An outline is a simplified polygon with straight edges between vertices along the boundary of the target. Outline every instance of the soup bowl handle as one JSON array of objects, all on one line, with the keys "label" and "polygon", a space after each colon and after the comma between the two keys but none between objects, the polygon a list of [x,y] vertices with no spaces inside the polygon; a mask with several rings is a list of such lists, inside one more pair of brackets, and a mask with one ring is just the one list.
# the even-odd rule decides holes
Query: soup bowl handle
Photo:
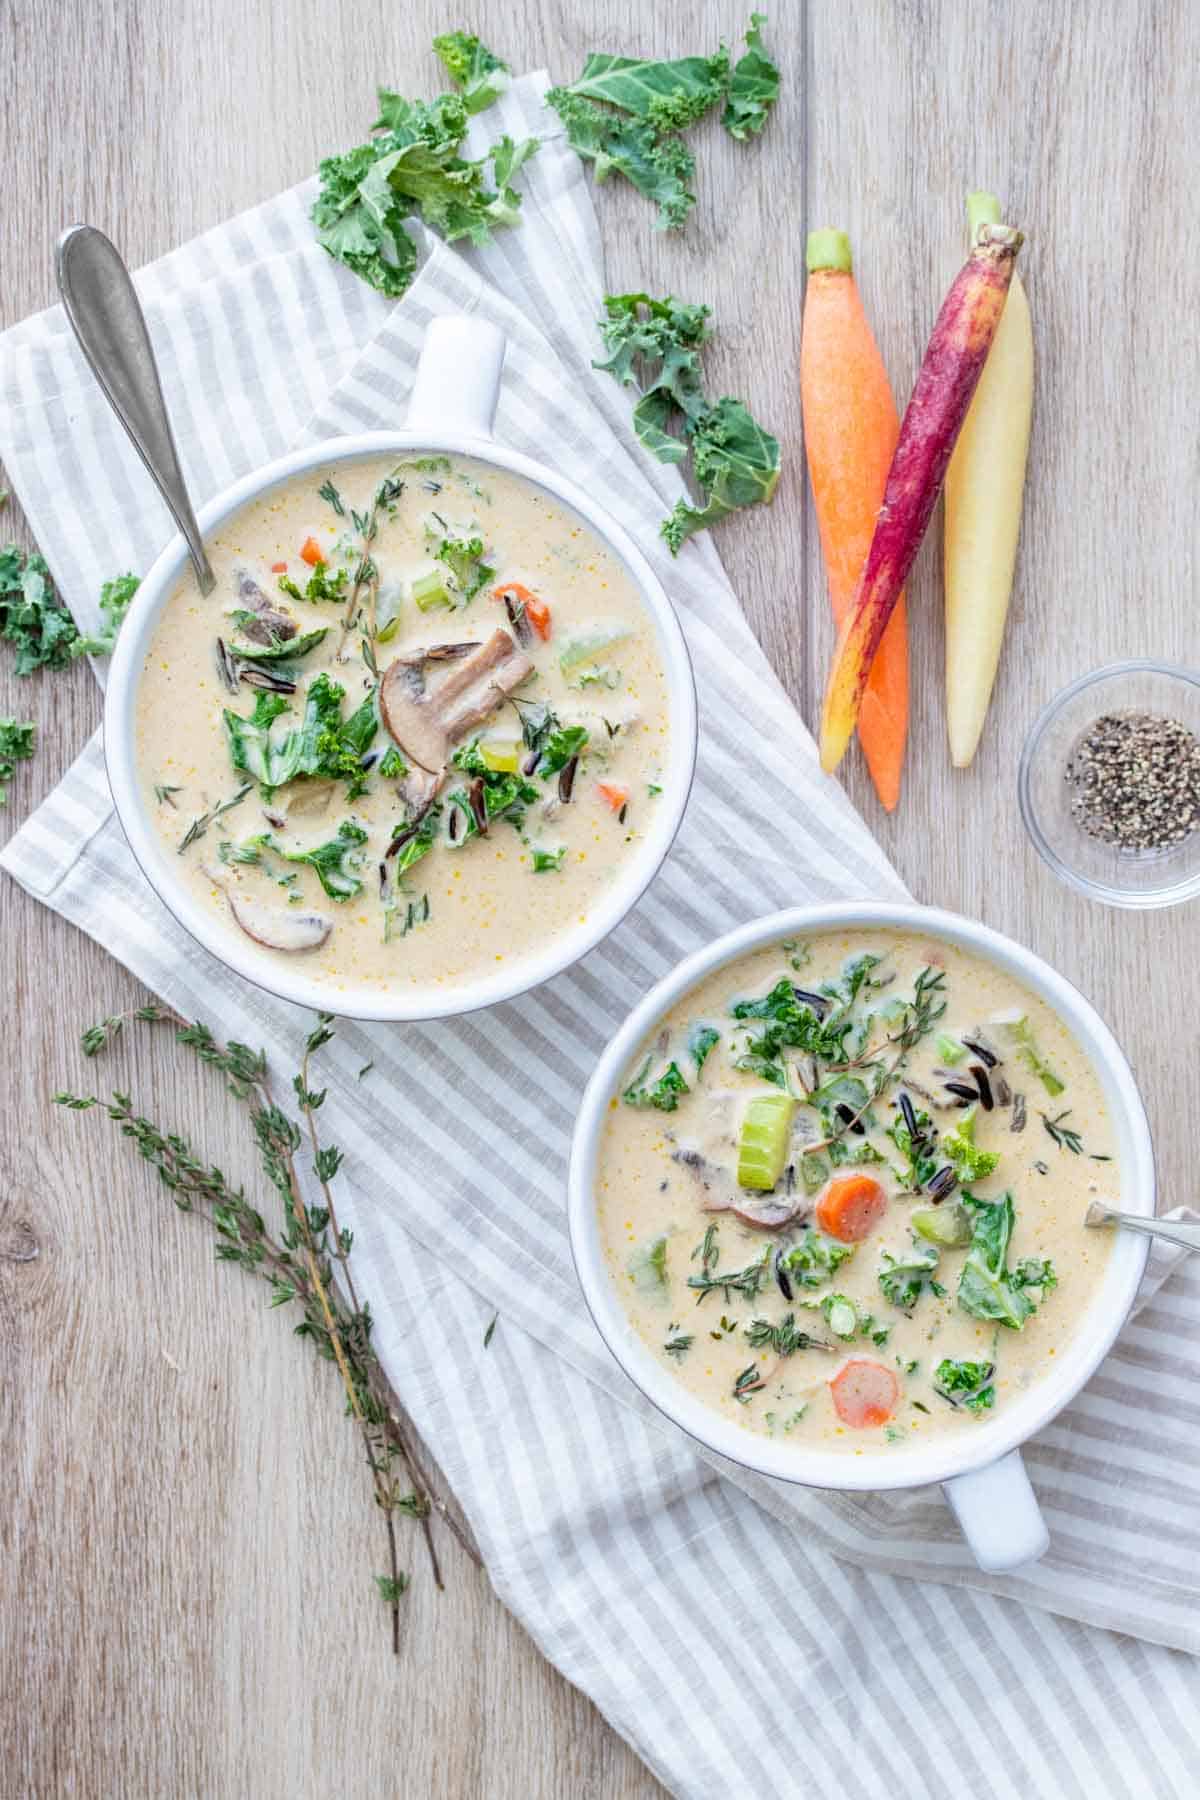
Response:
[{"label": "soup bowl handle", "polygon": [[943,1485],[945,1496],[980,1568],[986,1572],[1008,1572],[1040,1558],[1049,1546],[1049,1535],[1019,1450],[1014,1450],[988,1466],[947,1480]]},{"label": "soup bowl handle", "polygon": [[506,345],[505,333],[486,320],[459,315],[447,315],[433,319],[427,330],[411,393],[407,422],[409,432],[426,430],[440,438],[447,434],[486,439],[492,435]]}]

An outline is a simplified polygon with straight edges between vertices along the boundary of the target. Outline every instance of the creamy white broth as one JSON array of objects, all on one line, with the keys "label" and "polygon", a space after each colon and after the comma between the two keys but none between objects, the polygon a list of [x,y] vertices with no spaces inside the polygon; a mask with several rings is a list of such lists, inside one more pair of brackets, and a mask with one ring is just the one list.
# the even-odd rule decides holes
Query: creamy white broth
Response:
[{"label": "creamy white broth", "polygon": [[[669,715],[666,680],[650,619],[624,566],[576,516],[536,485],[465,458],[414,459],[392,457],[314,471],[246,506],[207,540],[218,589],[201,599],[189,573],[166,604],[151,643],[138,691],[136,732],[144,802],[176,870],[195,900],[245,943],[233,906],[256,928],[263,909],[333,926],[316,947],[289,951],[253,944],[260,957],[337,988],[463,987],[544,947],[555,936],[582,923],[650,826],[667,758]],[[456,740],[463,753],[479,738],[492,761],[517,765],[479,775],[498,795],[495,777],[515,773],[526,793],[480,835],[450,795],[469,793],[476,776],[451,766],[423,827],[433,846],[408,868],[388,848],[420,812],[420,787],[380,774],[379,761],[394,742],[381,722],[367,747],[366,791],[353,797],[347,779],[296,778],[274,793],[258,784],[179,852],[192,823],[230,799],[249,778],[234,767],[225,713],[252,716],[258,695],[242,675],[234,693],[222,682],[213,654],[218,634],[233,653],[249,644],[233,615],[246,607],[244,578],[303,635],[328,626],[325,638],[299,660],[257,664],[297,682],[271,732],[274,741],[304,718],[307,692],[322,673],[344,689],[343,722],[377,689],[361,652],[362,628],[342,640],[343,601],[308,602],[282,591],[281,579],[305,590],[314,570],[300,552],[314,538],[332,581],[351,585],[363,551],[351,514],[364,515],[399,461],[403,493],[383,511],[371,551],[379,573],[377,670],[429,646],[488,641],[503,628],[534,669],[488,720]],[[562,727],[587,730],[567,803],[561,799],[558,772],[528,771],[532,752],[521,731],[535,729],[545,705]],[[336,842],[342,825],[366,834],[326,865],[334,885],[362,888],[342,899],[327,892],[315,867],[287,859]],[[547,639],[525,618],[519,633],[493,590],[516,583],[531,593]],[[438,560],[439,533],[458,541],[479,537],[484,554],[454,565]],[[419,608],[415,593],[441,581],[448,604]],[[424,670],[432,694],[457,666],[446,660]],[[565,673],[559,659],[573,646],[581,659]],[[465,600],[483,565],[489,571],[476,597]],[[318,490],[332,481],[342,514]]]},{"label": "creamy white broth", "polygon": [[[1082,1226],[1089,1200],[1121,1191],[1116,1144],[1097,1075],[1057,1015],[1011,977],[957,948],[913,935],[862,930],[757,952],[708,979],[677,1005],[634,1060],[608,1113],[597,1165],[597,1208],[607,1267],[631,1324],[654,1357],[697,1398],[747,1431],[803,1446],[850,1453],[976,1429],[1050,1371],[1095,1294],[1111,1253],[1108,1237]],[[869,1059],[848,1075],[872,1083],[875,1053],[913,1017],[902,1009],[922,968],[943,977],[929,1003],[947,1008],[859,1123],[817,1160],[803,1148],[830,1135],[817,1107],[801,1099],[793,1110],[779,1181],[753,1193],[738,1185],[740,1136],[749,1105],[782,1090],[744,1063],[750,1040],[774,1021],[731,1017],[735,1003],[762,1000],[783,980],[806,993],[840,985],[848,961],[865,953],[882,958],[869,975],[888,984],[861,996],[849,1013],[854,1022],[876,1013],[864,1046],[853,1023],[846,1048]],[[969,1261],[991,1267],[979,1244],[984,1225],[1003,1217],[960,1200],[963,1191],[994,1207],[1010,1192],[1015,1220],[999,1287],[983,1286],[1005,1311],[1031,1307],[1019,1329],[971,1314],[959,1301],[959,1284]],[[849,1249],[818,1226],[815,1214],[833,1181],[852,1175],[878,1181],[883,1212]],[[991,1174],[963,1180],[938,1202],[929,1195],[966,1120],[978,1152],[999,1154]],[[782,1052],[788,1092],[803,1097],[816,1073],[838,1076],[796,1048]],[[886,1132],[900,1121],[903,1091],[920,1124],[922,1159],[916,1166]],[[913,1236],[916,1214],[945,1236],[958,1223],[975,1241],[952,1248]],[[971,1068],[982,1068],[994,1109],[961,1104],[947,1080],[980,1092]],[[744,1290],[688,1286],[707,1277],[730,1273],[746,1276]],[[876,1366],[865,1378],[870,1418],[850,1424],[864,1380],[858,1362]],[[721,1035],[696,1070],[697,1030]],[[931,1256],[938,1262],[906,1288],[908,1264]],[[999,1059],[994,1069],[961,1043],[964,1034]],[[750,1224],[722,1207],[731,1202],[773,1222]],[[903,1265],[884,1290],[885,1251]],[[853,1118],[861,1097],[843,1089]],[[898,1054],[894,1045],[880,1049],[886,1066]],[[798,1333],[818,1342],[792,1350]]]}]

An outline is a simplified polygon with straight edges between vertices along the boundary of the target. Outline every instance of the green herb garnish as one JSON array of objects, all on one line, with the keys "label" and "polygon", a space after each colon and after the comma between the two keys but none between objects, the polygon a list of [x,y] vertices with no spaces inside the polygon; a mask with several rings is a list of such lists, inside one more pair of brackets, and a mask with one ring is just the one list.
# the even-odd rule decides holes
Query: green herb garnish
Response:
[{"label": "green herb garnish", "polygon": [[994,1202],[981,1201],[965,1191],[961,1199],[968,1209],[974,1231],[959,1281],[957,1296],[959,1307],[976,1318],[993,1320],[1010,1329],[1021,1329],[1042,1298],[1058,1283],[1050,1260],[1025,1259],[1011,1272],[1007,1266],[1008,1248],[1016,1221],[1012,1195],[1007,1192]]},{"label": "green herb garnish", "polygon": [[990,1362],[943,1359],[936,1368],[933,1379],[934,1391],[954,1407],[965,1406],[969,1411],[978,1414],[993,1407],[995,1400],[995,1389],[993,1383],[995,1365]]},{"label": "green herb garnish", "polygon": [[14,774],[16,762],[31,759],[35,753],[37,729],[33,722],[22,722],[12,718],[0,718],[0,807],[7,803],[7,784]]}]

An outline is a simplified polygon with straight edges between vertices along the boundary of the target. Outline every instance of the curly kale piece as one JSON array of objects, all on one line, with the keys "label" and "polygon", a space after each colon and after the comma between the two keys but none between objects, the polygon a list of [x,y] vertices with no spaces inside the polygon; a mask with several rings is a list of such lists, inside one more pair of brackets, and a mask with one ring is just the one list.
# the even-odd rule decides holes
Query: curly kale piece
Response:
[{"label": "curly kale piece", "polygon": [[470,115],[481,111],[493,103],[509,86],[509,65],[497,56],[476,36],[460,31],[438,35],[433,41],[434,52],[440,58],[456,88],[460,91],[465,108]]},{"label": "curly kale piece", "polygon": [[14,543],[0,549],[0,636],[15,648],[15,674],[26,675],[39,669],[62,670],[71,659],[71,649],[78,636],[73,619],[59,599],[46,562],[37,550],[24,554]]},{"label": "curly kale piece", "polygon": [[991,1408],[995,1403],[994,1363],[981,1361],[963,1361],[946,1358],[939,1363],[934,1373],[933,1383],[935,1392],[955,1407],[964,1406],[973,1413],[979,1414]]},{"label": "curly kale piece", "polygon": [[939,1298],[945,1295],[945,1289],[933,1278],[941,1255],[936,1245],[921,1242],[914,1236],[911,1250],[904,1256],[896,1256],[886,1249],[882,1250],[878,1281],[885,1298],[904,1312],[910,1313],[927,1290]]},{"label": "curly kale piece", "polygon": [[104,582],[98,599],[103,622],[100,629],[95,635],[80,635],[70,647],[70,655],[75,658],[85,655],[102,656],[112,654],[118,632],[140,583],[140,579],[131,572]]},{"label": "curly kale piece", "polygon": [[333,901],[342,902],[356,898],[364,888],[359,873],[365,859],[361,846],[367,842],[368,832],[353,819],[342,821],[333,839],[312,849],[301,851],[285,850],[273,841],[270,846],[288,862],[310,866],[316,870],[323,890]]},{"label": "curly kale piece", "polygon": [[982,1201],[965,1191],[962,1196],[973,1226],[973,1233],[956,1292],[959,1306],[973,1317],[995,1321],[1010,1329],[1021,1329],[1042,1298],[1058,1283],[1051,1261],[1026,1258],[1011,1272],[1007,1266],[1008,1249],[1015,1224],[1015,1212],[1011,1192],[1007,1192],[994,1202]]},{"label": "curly kale piece", "polygon": [[7,804],[7,784],[14,774],[16,762],[33,758],[36,746],[36,725],[31,722],[22,722],[12,718],[0,718],[0,808]]},{"label": "curly kale piece", "polygon": [[689,433],[695,478],[702,491],[702,507],[680,500],[660,531],[673,554],[677,554],[686,539],[698,530],[707,529],[737,509],[754,504],[769,503],[776,490],[781,466],[779,441],[758,424],[740,400],[725,396],[689,425]]},{"label": "curly kale piece", "polygon": [[749,28],[745,36],[746,50],[733,68],[722,118],[723,127],[737,140],[744,141],[748,135],[761,133],[771,109],[779,96],[780,72],[763,49],[760,28],[766,21],[766,15],[752,12]]},{"label": "curly kale piece", "polygon": [[[459,154],[468,126],[468,117],[494,100],[503,65],[475,39],[452,33],[435,46],[457,81],[464,76],[464,93],[443,95],[430,102],[411,101],[389,89],[379,89],[379,112],[370,141],[319,163],[320,190],[312,212],[321,246],[379,291],[393,298],[404,294],[416,271],[417,249],[403,221],[414,212],[449,241],[465,237],[477,246],[488,243],[495,227],[514,223],[521,199],[510,183],[515,172],[538,149],[536,138],[517,144],[505,137],[484,157],[473,161]],[[490,160],[496,187],[487,179]]]}]

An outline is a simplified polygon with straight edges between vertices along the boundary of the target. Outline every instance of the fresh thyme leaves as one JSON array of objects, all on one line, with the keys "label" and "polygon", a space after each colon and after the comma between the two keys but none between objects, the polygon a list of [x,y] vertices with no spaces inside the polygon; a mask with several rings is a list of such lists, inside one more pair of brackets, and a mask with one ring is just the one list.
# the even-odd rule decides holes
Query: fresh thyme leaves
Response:
[{"label": "fresh thyme leaves", "polygon": [[663,1346],[665,1353],[676,1361],[681,1362],[694,1343],[694,1336],[681,1331],[673,1325],[670,1329],[672,1335],[668,1337]]},{"label": "fresh thyme leaves", "polygon": [[483,1340],[483,1348],[487,1351],[492,1340],[498,1321],[498,1314],[494,1314],[486,1329]]},{"label": "fresh thyme leaves", "polygon": [[825,1340],[814,1336],[796,1326],[794,1313],[789,1312],[780,1320],[774,1323],[764,1318],[756,1318],[744,1327],[744,1334],[750,1346],[757,1349],[768,1349],[781,1358],[809,1348],[828,1350],[833,1347]]},{"label": "fresh thyme leaves", "polygon": [[160,784],[155,784],[154,791],[156,803],[160,805],[166,804],[175,809],[176,803],[173,796],[182,791],[181,787],[176,785]]},{"label": "fresh thyme leaves", "polygon": [[318,497],[330,505],[337,517],[345,517],[345,507],[340,494],[331,479],[327,479],[318,489]]},{"label": "fresh thyme leaves", "polygon": [[708,337],[708,308],[668,298],[654,299],[642,292],[605,297],[606,316],[598,325],[610,357],[594,366],[612,374],[622,385],[634,384],[641,392],[633,413],[634,430],[643,446],[661,461],[678,464],[692,456],[695,476],[703,492],[702,510],[681,501],[661,530],[674,554],[693,531],[707,527],[736,508],[772,499],[780,471],[779,443],[756,424],[741,401],[726,397],[710,405],[703,393],[700,350]]},{"label": "fresh thyme leaves", "polygon": [[510,183],[517,167],[538,149],[536,138],[516,144],[504,137],[479,161],[460,156],[470,114],[488,106],[501,89],[502,62],[475,39],[457,32],[436,39],[435,48],[463,93],[443,95],[430,102],[410,101],[387,89],[378,90],[379,115],[368,142],[319,163],[320,192],[311,212],[320,245],[371,285],[392,298],[404,294],[416,271],[418,250],[403,221],[414,212],[449,242],[466,236],[476,247],[488,243],[495,228],[516,222],[521,199]]},{"label": "fresh thyme leaves", "polygon": [[720,1271],[711,1260],[702,1260],[701,1274],[688,1276],[687,1286],[697,1293],[697,1303],[716,1290],[721,1290],[727,1303],[735,1292],[753,1298],[760,1292],[770,1264],[772,1246],[768,1245],[756,1260],[742,1269]]},{"label": "fresh thyme leaves", "polygon": [[[399,1565],[395,1520],[397,1513],[419,1521],[437,1587],[444,1585],[430,1521],[434,1510],[477,1562],[477,1553],[441,1498],[436,1497],[371,1345],[371,1315],[358,1296],[349,1262],[353,1234],[339,1226],[332,1187],[342,1152],[319,1141],[314,1116],[326,1095],[311,1086],[311,1058],[333,1037],[331,1017],[322,1014],[307,1040],[295,1082],[301,1123],[282,1111],[274,1099],[264,1055],[234,1041],[223,1045],[203,1023],[192,1024],[154,1004],[104,1021],[83,1035],[87,1055],[111,1043],[129,1018],[174,1024],[176,1040],[225,1076],[230,1092],[245,1106],[262,1169],[281,1202],[282,1224],[273,1232],[242,1187],[234,1188],[219,1169],[200,1158],[183,1135],[165,1132],[135,1111],[129,1096],[117,1091],[109,1101],[67,1093],[56,1094],[56,1103],[79,1113],[99,1106],[152,1167],[180,1210],[203,1218],[216,1234],[216,1259],[237,1266],[266,1283],[270,1306],[299,1305],[303,1317],[295,1331],[338,1367],[350,1412],[360,1432],[387,1538],[389,1572],[374,1579],[392,1614],[392,1650],[399,1653],[399,1601],[409,1582]],[[318,1200],[305,1199],[296,1158],[306,1141]]]},{"label": "fresh thyme leaves", "polygon": [[205,813],[193,818],[177,848],[180,854],[205,835],[210,824],[216,819],[239,805],[250,792],[253,786],[253,782],[245,782],[233,795]]},{"label": "fresh thyme leaves", "polygon": [[1054,1143],[1061,1149],[1076,1155],[1082,1154],[1083,1148],[1082,1137],[1078,1132],[1062,1123],[1070,1116],[1070,1109],[1066,1109],[1051,1118],[1043,1112],[1039,1113],[1046,1131]]},{"label": "fresh thyme leaves", "polygon": [[364,1065],[358,1070],[356,1079],[361,1080],[372,1071],[375,1066],[374,1059]]},{"label": "fresh thyme leaves", "polygon": [[15,773],[16,762],[33,758],[36,746],[36,725],[31,722],[21,722],[14,718],[0,718],[0,808],[7,803],[7,785]]},{"label": "fresh thyme leaves", "polygon": [[733,1398],[740,1404],[746,1404],[755,1393],[765,1389],[766,1383],[763,1371],[758,1364],[751,1364],[741,1371],[736,1378],[732,1392]]}]

